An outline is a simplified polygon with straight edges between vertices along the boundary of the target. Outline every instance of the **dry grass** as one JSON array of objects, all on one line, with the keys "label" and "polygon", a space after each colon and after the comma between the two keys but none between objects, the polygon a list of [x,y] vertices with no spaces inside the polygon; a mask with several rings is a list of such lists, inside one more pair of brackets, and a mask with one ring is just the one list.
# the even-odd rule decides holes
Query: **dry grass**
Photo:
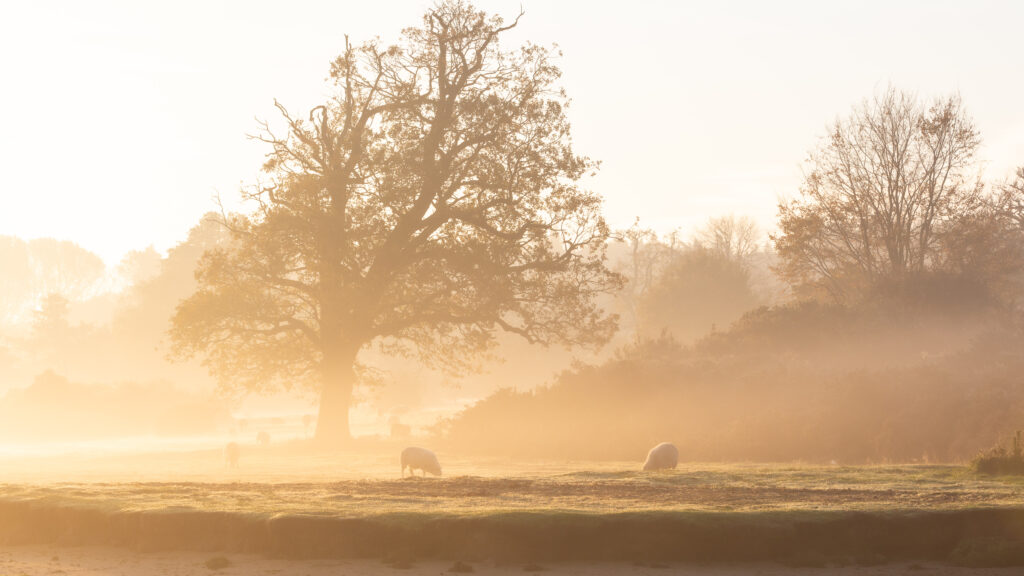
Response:
[{"label": "dry grass", "polygon": [[[88,544],[116,543],[142,549],[190,549],[242,552],[256,550],[296,557],[378,557],[396,568],[407,568],[424,557],[533,563],[564,559],[640,561],[662,565],[666,561],[779,560],[798,567],[838,563],[868,565],[903,559],[951,560],[966,565],[1002,565],[1024,560],[1016,547],[1006,544],[1024,533],[1024,478],[979,476],[965,467],[940,465],[830,466],[735,464],[685,464],[673,472],[636,472],[634,463],[475,463],[448,457],[446,469],[474,473],[426,479],[372,478],[325,481],[321,469],[288,468],[288,456],[267,455],[259,471],[211,473],[205,481],[126,482],[109,475],[98,481],[0,483],[0,542]],[[359,455],[342,460],[359,463]]]},{"label": "dry grass", "polygon": [[[978,476],[959,466],[923,465],[839,467],[835,466],[687,464],[672,472],[643,473],[612,464],[570,463],[558,468],[547,464],[541,471],[525,465],[517,476],[452,476],[424,479],[381,479],[326,481],[295,481],[272,476],[269,481],[259,481],[258,474],[234,478],[226,474],[217,481],[189,482],[73,482],[0,484],[0,500],[35,500],[121,511],[184,510],[356,517],[436,511],[461,515],[489,514],[504,511],[567,511],[593,513],[652,511],[709,511],[713,512],[808,511],[944,510],[1017,506],[1024,501],[1024,479]],[[492,471],[482,467],[474,470],[483,475]],[[594,471],[565,471],[577,467]],[[510,471],[507,465],[498,471]]]}]

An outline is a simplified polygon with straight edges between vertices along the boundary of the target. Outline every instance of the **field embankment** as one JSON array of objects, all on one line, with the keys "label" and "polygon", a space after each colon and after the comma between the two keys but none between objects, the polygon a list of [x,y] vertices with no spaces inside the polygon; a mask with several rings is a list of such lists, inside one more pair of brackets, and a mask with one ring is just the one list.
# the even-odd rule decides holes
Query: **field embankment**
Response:
[{"label": "field embankment", "polygon": [[434,479],[261,482],[131,482],[0,485],[0,544],[114,545],[143,550],[186,550],[265,553],[283,557],[311,557],[524,561],[780,561],[794,564],[873,563],[901,560],[934,560],[975,565],[1024,564],[1024,483],[1015,480],[978,478],[954,466],[823,467],[741,465],[688,465],[674,472],[655,474],[618,470],[491,476],[462,476]]}]

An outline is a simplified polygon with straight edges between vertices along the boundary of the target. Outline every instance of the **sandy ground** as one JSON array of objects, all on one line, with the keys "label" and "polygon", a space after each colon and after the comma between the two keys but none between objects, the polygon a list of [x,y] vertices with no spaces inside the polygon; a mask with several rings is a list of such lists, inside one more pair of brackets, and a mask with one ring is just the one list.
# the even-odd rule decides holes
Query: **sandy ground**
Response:
[{"label": "sandy ground", "polygon": [[[140,553],[118,548],[85,547],[61,548],[32,546],[28,547],[0,547],[0,576],[72,575],[91,576],[171,576],[210,575],[353,576],[438,576],[452,573],[453,563],[436,561],[417,562],[407,567],[394,567],[375,560],[310,560],[294,561],[236,554],[221,556],[215,554],[188,552],[156,553]],[[635,576],[663,576],[671,574],[702,576],[807,576],[825,574],[853,576],[918,575],[946,575],[986,574],[998,576],[1022,573],[1020,568],[971,569],[934,564],[898,563],[879,566],[854,566],[811,568],[793,568],[771,564],[719,566],[702,566],[675,564],[643,566],[632,564],[602,563],[557,563],[540,566],[519,564],[497,566],[487,563],[479,563],[471,566],[473,573],[491,576],[520,575],[532,573],[572,575],[610,576],[620,574]],[[206,564],[214,558],[227,560],[231,565],[217,569],[208,568]]]}]

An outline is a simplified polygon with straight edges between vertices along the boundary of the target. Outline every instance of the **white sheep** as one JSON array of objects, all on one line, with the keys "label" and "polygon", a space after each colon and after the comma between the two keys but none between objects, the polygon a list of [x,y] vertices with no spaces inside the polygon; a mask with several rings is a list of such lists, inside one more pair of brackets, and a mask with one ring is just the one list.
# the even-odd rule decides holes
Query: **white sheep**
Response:
[{"label": "white sheep", "polygon": [[240,446],[235,442],[229,442],[224,449],[224,457],[226,466],[230,468],[239,468],[240,450]]},{"label": "white sheep", "polygon": [[647,471],[653,470],[672,469],[676,468],[678,461],[678,450],[676,446],[669,442],[664,442],[657,445],[650,450],[643,466],[642,470]]},{"label": "white sheep", "polygon": [[428,449],[416,447],[408,447],[402,451],[401,456],[402,475],[403,479],[407,467],[413,476],[416,469],[421,469],[425,478],[427,471],[436,476],[442,475],[441,467],[435,454]]}]

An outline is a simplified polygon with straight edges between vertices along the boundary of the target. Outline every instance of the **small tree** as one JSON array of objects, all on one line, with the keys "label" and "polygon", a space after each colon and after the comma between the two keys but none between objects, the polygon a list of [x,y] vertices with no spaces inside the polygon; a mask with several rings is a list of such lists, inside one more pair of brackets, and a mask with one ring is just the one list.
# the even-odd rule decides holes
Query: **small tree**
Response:
[{"label": "small tree", "polygon": [[951,261],[988,284],[1007,302],[1018,302],[1021,298],[1021,288],[1024,283],[1024,256],[1024,167],[1019,167],[1012,178],[996,186],[993,196],[986,198],[986,206],[969,222],[972,226],[963,226],[951,236],[958,250],[949,250]]},{"label": "small tree", "polygon": [[1009,220],[1018,231],[1024,231],[1024,166],[1017,168],[1014,177],[1004,182],[998,189],[995,205],[1000,216]]},{"label": "small tree", "polygon": [[338,94],[299,119],[278,104],[288,132],[279,136],[268,130],[258,138],[270,145],[263,184],[247,192],[256,209],[248,215],[225,218],[235,237],[231,248],[209,251],[197,270],[198,290],[178,307],[171,332],[179,354],[205,353],[205,361],[227,389],[251,392],[278,386],[308,385],[321,393],[316,438],[333,442],[349,437],[348,409],[359,373],[358,353],[375,341],[392,353],[415,354],[425,363],[457,374],[474,368],[502,329],[539,344],[598,345],[610,337],[616,324],[595,305],[596,294],[619,288],[620,278],[605,267],[604,253],[608,230],[600,212],[601,199],[576,183],[596,165],[572,151],[565,94],[554,85],[560,74],[549,51],[530,44],[513,53],[499,50],[499,39],[519,21],[507,24],[457,0],[449,0],[427,11],[421,27],[405,30],[401,44],[384,48],[375,42],[350,47],[332,65],[330,75]]},{"label": "small tree", "polygon": [[676,232],[672,232],[664,243],[652,229],[641,227],[639,217],[630,228],[617,233],[617,240],[623,243],[628,251],[624,258],[616,264],[616,270],[626,278],[626,287],[619,295],[625,303],[624,308],[629,317],[629,322],[632,326],[633,337],[637,339],[641,337],[642,322],[640,316],[641,303],[667,264],[678,247]]},{"label": "small tree", "polygon": [[54,341],[63,337],[69,328],[69,300],[59,293],[51,293],[43,298],[40,308],[36,311],[32,328],[34,339],[42,341]]},{"label": "small tree", "polygon": [[74,301],[82,301],[94,296],[99,290],[107,268],[100,257],[72,242],[48,238],[38,238],[29,241],[27,245],[33,270],[32,275],[36,301],[40,302],[50,294],[59,293]]},{"label": "small tree", "polygon": [[710,219],[707,224],[696,233],[694,241],[723,258],[743,263],[758,250],[758,244],[760,233],[756,224],[751,217],[729,215]]},{"label": "small tree", "polygon": [[760,301],[751,288],[749,271],[739,260],[726,257],[719,252],[698,245],[673,254],[664,269],[640,302],[640,321],[646,336],[655,337],[665,329],[681,342],[689,342],[720,328],[725,329],[746,312],[758,306]]},{"label": "small tree", "polygon": [[811,169],[796,200],[780,205],[779,234],[773,237],[781,260],[778,272],[803,293],[825,293],[839,302],[857,298],[877,282],[896,280],[927,270],[937,261],[942,230],[950,228],[960,216],[972,213],[980,204],[980,186],[974,178],[975,156],[981,139],[957,96],[941,99],[926,107],[916,97],[891,88],[856,108],[848,118],[834,122],[826,139],[810,154]]},{"label": "small tree", "polygon": [[69,333],[71,329],[69,318],[69,300],[59,293],[52,293],[43,297],[39,308],[34,311],[30,344],[39,358],[51,368],[66,370],[70,345],[74,340]]}]

